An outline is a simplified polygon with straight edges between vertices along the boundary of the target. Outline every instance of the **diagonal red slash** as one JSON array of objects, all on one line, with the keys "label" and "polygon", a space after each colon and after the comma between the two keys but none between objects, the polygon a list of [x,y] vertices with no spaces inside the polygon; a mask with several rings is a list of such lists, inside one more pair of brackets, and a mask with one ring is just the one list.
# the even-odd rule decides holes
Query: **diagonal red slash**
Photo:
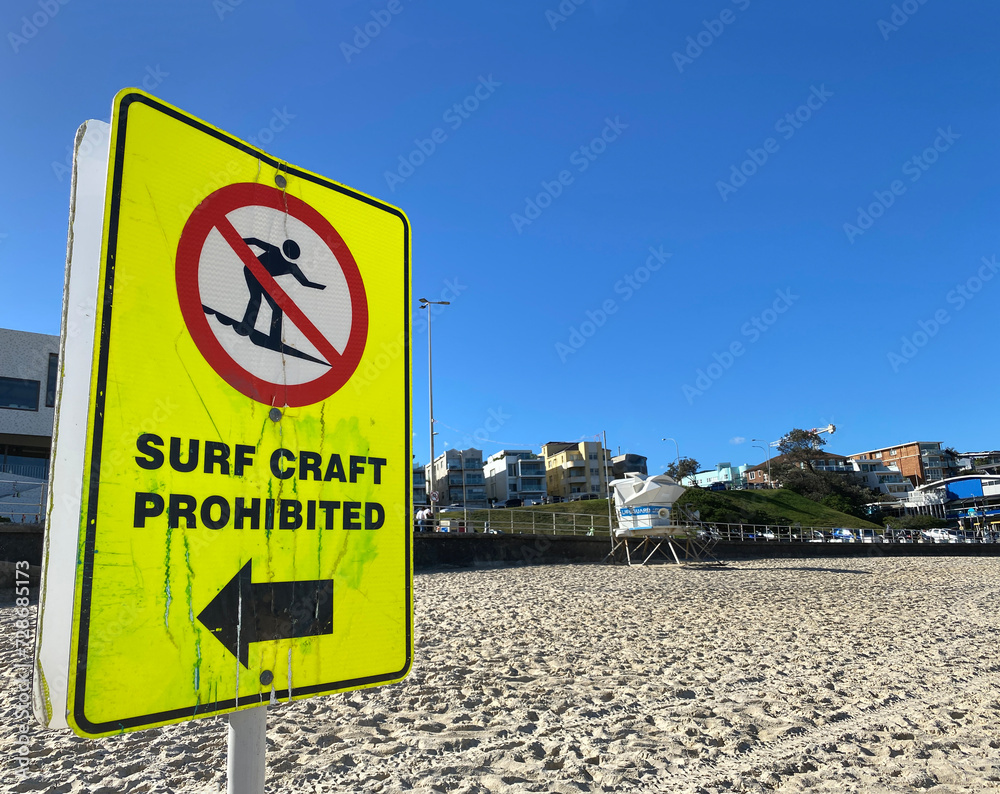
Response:
[{"label": "diagonal red slash", "polygon": [[293,301],[261,264],[257,258],[227,217],[223,216],[214,224],[225,240],[265,290],[274,300],[292,322],[327,360],[331,366],[341,358],[340,354]]}]

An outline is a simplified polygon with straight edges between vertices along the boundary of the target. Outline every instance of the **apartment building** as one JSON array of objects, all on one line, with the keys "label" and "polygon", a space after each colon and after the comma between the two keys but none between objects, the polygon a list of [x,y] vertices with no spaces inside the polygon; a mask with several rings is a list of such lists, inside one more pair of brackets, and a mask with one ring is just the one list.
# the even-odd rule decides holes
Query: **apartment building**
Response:
[{"label": "apartment building", "polygon": [[913,491],[913,486],[909,479],[905,478],[895,465],[886,466],[883,461],[876,459],[861,459],[848,460],[854,471],[854,476],[863,486],[900,500],[908,499]]},{"label": "apartment building", "polygon": [[647,457],[636,454],[630,453],[626,453],[612,457],[612,475],[613,479],[619,479],[624,478],[627,473],[637,473],[645,476],[648,475],[647,462]]},{"label": "apartment building", "polygon": [[957,472],[957,462],[941,448],[941,442],[909,442],[893,446],[880,448],[847,456],[849,460],[875,459],[880,460],[887,465],[895,464],[902,476],[906,478],[916,487],[951,476]]},{"label": "apartment building", "polygon": [[[441,495],[437,503],[441,506],[456,504],[472,508],[483,508],[488,507],[483,469],[482,450],[470,448],[464,450],[450,449],[438,456],[433,463],[434,480],[434,488]],[[431,484],[431,464],[425,467],[428,489]]]},{"label": "apartment building", "polygon": [[412,496],[414,505],[424,505],[428,504],[426,484],[426,474],[425,467],[420,464],[414,464],[412,468]]},{"label": "apartment building", "polygon": [[[729,462],[719,462],[715,469],[705,470],[696,473],[685,478],[681,484],[687,486],[695,486],[705,488],[729,488],[740,489],[745,488],[748,482],[747,477],[747,472],[750,467],[746,463],[735,467]],[[765,476],[760,482],[766,483],[766,463],[763,472]]]},{"label": "apartment building", "polygon": [[579,442],[548,442],[541,447],[545,461],[547,493],[552,496],[558,496],[567,499],[577,494],[590,493],[600,496],[607,494],[607,485],[611,479],[611,460],[609,452],[597,441],[583,441]]},{"label": "apartment building", "polygon": [[45,489],[48,478],[58,372],[59,336],[0,329],[0,516],[17,521],[39,522],[44,516]]},{"label": "apartment building", "polygon": [[961,470],[972,470],[981,471],[989,473],[1000,473],[1000,451],[996,450],[989,451],[969,452],[959,453],[956,460],[956,466]]},{"label": "apartment building", "polygon": [[484,467],[487,500],[491,502],[501,502],[508,499],[521,498],[525,504],[541,502],[546,495],[546,472],[544,459],[530,450],[503,450],[488,457]]}]

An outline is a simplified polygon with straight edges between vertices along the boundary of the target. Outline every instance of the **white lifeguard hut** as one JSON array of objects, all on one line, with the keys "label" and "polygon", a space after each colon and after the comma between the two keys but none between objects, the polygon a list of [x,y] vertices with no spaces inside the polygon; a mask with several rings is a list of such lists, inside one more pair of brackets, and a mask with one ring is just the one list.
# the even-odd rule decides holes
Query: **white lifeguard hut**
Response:
[{"label": "white lifeguard hut", "polygon": [[691,523],[690,519],[676,503],[687,489],[668,475],[649,476],[630,472],[623,478],[610,482],[617,519],[617,526],[612,528],[612,551],[608,556],[618,560],[621,556],[628,565],[633,565],[632,559],[635,554],[645,564],[665,544],[672,554],[675,561],[680,564],[679,548],[685,558],[700,561],[710,556],[709,551],[714,542],[712,534]]}]

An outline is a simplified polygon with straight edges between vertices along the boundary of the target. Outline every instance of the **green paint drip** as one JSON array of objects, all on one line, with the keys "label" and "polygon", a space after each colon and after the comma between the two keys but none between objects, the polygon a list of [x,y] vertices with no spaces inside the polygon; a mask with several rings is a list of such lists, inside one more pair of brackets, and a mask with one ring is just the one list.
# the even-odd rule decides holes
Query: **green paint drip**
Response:
[{"label": "green paint drip", "polygon": [[196,698],[196,711],[201,701],[199,690],[200,684],[200,674],[202,663],[202,659],[200,635],[200,630],[196,636],[195,651],[196,649],[196,660],[193,673],[194,679],[194,687]]},{"label": "green paint drip", "polygon": [[189,620],[196,632],[196,641],[195,645],[196,659],[193,672],[193,680],[196,699],[196,704],[200,706],[200,698],[198,691],[200,684],[200,670],[202,663],[200,632],[193,613],[193,586],[194,572],[191,565],[190,546],[186,533],[183,537],[184,543],[187,580],[185,591],[187,602]]},{"label": "green paint drip", "polygon": [[[273,493],[273,483],[271,479],[269,479],[267,485],[267,494],[268,498],[274,498]],[[272,530],[266,526],[266,517],[264,529],[266,541],[269,543]],[[275,513],[274,520],[276,521],[278,517],[278,512],[277,505],[275,505]]]},{"label": "green paint drip", "polygon": [[165,594],[166,598],[164,618],[165,626],[169,631],[169,611],[172,599],[171,595],[170,578],[170,558],[172,534],[172,530],[169,525],[169,519],[166,534],[165,567]]},{"label": "green paint drip", "polygon": [[191,566],[190,555],[190,545],[186,533],[183,538],[185,553],[185,561],[187,573],[187,582],[185,592],[188,607],[189,621],[194,625],[193,604],[193,598],[192,589],[194,573]]}]

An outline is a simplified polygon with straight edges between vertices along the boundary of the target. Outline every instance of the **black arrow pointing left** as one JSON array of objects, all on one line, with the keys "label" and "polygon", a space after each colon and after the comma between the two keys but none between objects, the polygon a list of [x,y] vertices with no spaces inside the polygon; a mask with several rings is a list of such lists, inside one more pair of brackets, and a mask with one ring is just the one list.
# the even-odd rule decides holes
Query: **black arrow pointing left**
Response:
[{"label": "black arrow pointing left", "polygon": [[333,634],[333,579],[252,584],[252,559],[222,589],[198,616],[198,620],[237,658],[244,667],[248,668],[249,644],[257,642]]}]

